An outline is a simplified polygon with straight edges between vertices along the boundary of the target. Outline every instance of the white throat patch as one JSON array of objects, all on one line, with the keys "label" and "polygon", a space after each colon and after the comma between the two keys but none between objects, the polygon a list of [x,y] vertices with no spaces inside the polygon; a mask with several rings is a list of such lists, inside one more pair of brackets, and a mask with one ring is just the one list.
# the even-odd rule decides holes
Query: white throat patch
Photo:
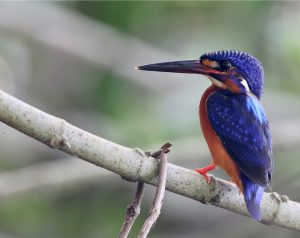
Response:
[{"label": "white throat patch", "polygon": [[[214,85],[220,88],[225,89],[227,88],[226,84],[225,84],[218,80],[210,76],[207,76],[211,81]],[[246,93],[251,93],[252,95],[252,92],[251,92],[247,82],[244,78],[242,78],[241,83],[244,86]]]},{"label": "white throat patch", "polygon": [[214,78],[210,76],[207,76],[216,87],[217,85],[217,87],[225,89],[226,88],[225,84],[220,81],[219,81]]}]

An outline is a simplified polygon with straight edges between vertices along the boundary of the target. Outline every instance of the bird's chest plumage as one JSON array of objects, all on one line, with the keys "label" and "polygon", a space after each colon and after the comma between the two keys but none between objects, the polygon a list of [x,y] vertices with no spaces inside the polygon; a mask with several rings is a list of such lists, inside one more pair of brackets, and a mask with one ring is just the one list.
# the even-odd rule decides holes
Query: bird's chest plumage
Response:
[{"label": "bird's chest plumage", "polygon": [[217,135],[213,129],[208,119],[207,110],[207,101],[210,96],[211,95],[218,90],[219,90],[216,86],[212,85],[205,91],[201,99],[199,107],[199,112],[200,122],[201,128],[213,159],[214,163],[218,166],[225,170],[232,180],[240,189],[242,192],[242,184],[240,180],[240,172],[235,164],[227,152]]}]

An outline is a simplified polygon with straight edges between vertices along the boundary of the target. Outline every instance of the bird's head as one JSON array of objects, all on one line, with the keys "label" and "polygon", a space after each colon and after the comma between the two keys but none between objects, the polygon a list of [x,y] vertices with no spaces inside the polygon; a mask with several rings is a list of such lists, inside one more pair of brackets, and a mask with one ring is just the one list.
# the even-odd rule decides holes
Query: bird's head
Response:
[{"label": "bird's head", "polygon": [[199,60],[175,61],[145,65],[137,67],[137,69],[151,71],[186,73],[192,73],[206,75],[211,80],[213,84],[220,88],[227,90],[233,93],[253,93],[258,99],[262,95],[264,83],[264,74],[262,65],[256,58],[244,52],[229,50],[222,51],[219,51],[203,54]]}]

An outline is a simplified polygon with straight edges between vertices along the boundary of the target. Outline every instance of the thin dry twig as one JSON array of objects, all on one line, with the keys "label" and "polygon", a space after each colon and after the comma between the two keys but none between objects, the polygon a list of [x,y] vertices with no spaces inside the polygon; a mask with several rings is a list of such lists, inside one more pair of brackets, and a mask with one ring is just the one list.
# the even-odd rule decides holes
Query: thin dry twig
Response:
[{"label": "thin dry twig", "polygon": [[150,213],[148,217],[144,223],[138,235],[138,238],[143,238],[147,237],[148,234],[158,218],[159,217],[165,193],[166,180],[167,170],[167,157],[166,153],[170,152],[169,148],[171,147],[171,143],[166,143],[166,144],[162,146],[160,151],[152,154],[152,156],[160,160],[159,165],[159,171],[157,188],[153,204],[150,210]]},{"label": "thin dry twig", "polygon": [[127,212],[122,227],[118,236],[118,238],[127,238],[130,231],[136,219],[140,213],[140,206],[143,198],[144,192],[144,183],[142,182],[138,182],[137,188],[134,199],[130,205],[128,205],[127,210]]},{"label": "thin dry twig", "polygon": [[[118,236],[118,238],[127,238],[132,227],[136,219],[140,213],[140,206],[143,198],[144,192],[144,183],[142,182],[138,182],[137,189],[135,194],[134,199],[131,204],[128,205],[127,210],[124,221],[122,227]],[[170,152],[169,148],[171,147],[171,143],[165,143],[161,148],[161,149],[153,153],[149,153],[149,155],[157,159],[160,159],[160,164],[162,160],[161,158],[162,154],[163,153],[168,153]],[[166,169],[166,164],[163,169],[165,170],[159,170],[159,178],[161,178],[161,172],[165,173]],[[157,198],[157,194],[159,194],[157,191],[155,198],[156,200]],[[165,184],[164,186],[160,189],[165,189]],[[157,217],[155,220],[159,217],[157,215]],[[164,182],[165,183],[163,180],[162,183]],[[152,208],[151,211],[153,210]],[[150,227],[151,228],[152,224]]]}]

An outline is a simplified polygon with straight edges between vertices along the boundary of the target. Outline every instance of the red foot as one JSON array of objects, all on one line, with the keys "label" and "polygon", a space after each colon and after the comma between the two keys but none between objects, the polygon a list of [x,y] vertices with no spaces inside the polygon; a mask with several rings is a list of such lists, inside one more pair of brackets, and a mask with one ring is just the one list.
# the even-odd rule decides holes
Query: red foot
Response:
[{"label": "red foot", "polygon": [[214,169],[217,166],[213,163],[207,166],[202,168],[198,168],[193,171],[200,173],[203,177],[204,176],[207,182],[210,183],[210,176],[207,175],[207,171],[208,172]]}]

